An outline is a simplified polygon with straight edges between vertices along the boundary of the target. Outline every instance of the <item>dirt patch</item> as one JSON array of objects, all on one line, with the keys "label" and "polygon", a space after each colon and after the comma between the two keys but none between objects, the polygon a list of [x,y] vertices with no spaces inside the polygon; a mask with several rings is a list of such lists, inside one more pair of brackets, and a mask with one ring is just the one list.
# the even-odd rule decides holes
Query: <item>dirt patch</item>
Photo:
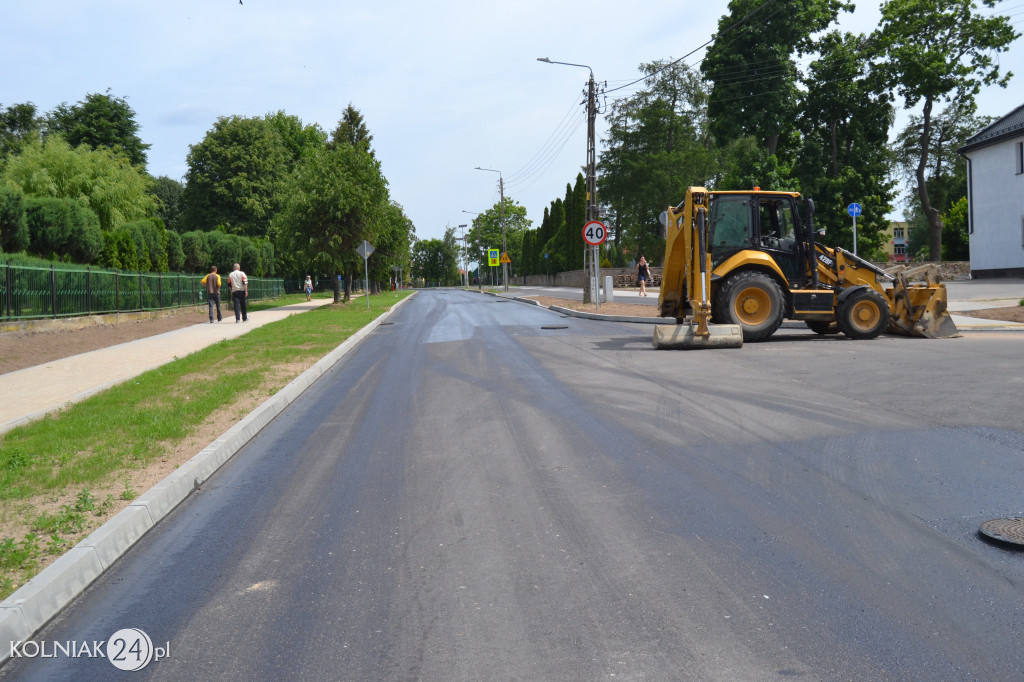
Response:
[{"label": "dirt patch", "polygon": [[613,316],[648,317],[658,317],[658,310],[656,306],[615,302],[609,303],[601,303],[598,309],[593,303],[585,304],[579,301],[543,296],[529,296],[524,298],[535,300],[542,305],[547,306],[553,305],[573,310]]},{"label": "dirt patch", "polygon": [[0,375],[86,352],[152,336],[201,323],[209,323],[205,311],[184,311],[177,315],[141,320],[133,320],[115,324],[93,326],[76,329],[64,329],[48,331],[9,331],[0,333]]},{"label": "dirt patch", "polygon": [[1019,306],[985,309],[970,311],[957,312],[954,314],[979,318],[1004,321],[1018,323],[1024,323],[1024,306]]}]

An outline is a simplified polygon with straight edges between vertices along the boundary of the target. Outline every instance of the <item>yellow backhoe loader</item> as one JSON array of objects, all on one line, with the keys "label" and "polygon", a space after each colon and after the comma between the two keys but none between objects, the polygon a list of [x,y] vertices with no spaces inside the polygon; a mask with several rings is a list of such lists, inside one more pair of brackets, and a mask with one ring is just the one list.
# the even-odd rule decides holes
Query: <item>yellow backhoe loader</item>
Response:
[{"label": "yellow backhoe loader", "polygon": [[[797,193],[761,191],[710,191],[702,187],[689,187],[683,203],[661,214],[666,248],[659,302],[660,316],[675,318],[677,324],[656,326],[652,345],[661,349],[741,346],[743,342],[767,340],[785,319],[802,320],[817,334],[842,333],[853,339],[873,339],[883,332],[931,338],[958,336],[957,330],[946,309],[947,295],[934,267],[881,269],[840,247],[827,247],[816,242],[813,200],[805,200],[806,225],[800,219]],[[925,283],[911,284],[909,278],[922,275]]]}]

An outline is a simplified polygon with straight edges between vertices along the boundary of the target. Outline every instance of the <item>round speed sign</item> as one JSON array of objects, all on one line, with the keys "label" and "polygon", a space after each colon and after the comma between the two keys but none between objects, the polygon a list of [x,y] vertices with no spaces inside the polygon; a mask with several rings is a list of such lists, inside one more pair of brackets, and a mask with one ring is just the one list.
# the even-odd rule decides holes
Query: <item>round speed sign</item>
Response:
[{"label": "round speed sign", "polygon": [[583,237],[586,243],[593,246],[599,245],[605,242],[608,236],[606,227],[600,221],[589,221],[583,227]]}]

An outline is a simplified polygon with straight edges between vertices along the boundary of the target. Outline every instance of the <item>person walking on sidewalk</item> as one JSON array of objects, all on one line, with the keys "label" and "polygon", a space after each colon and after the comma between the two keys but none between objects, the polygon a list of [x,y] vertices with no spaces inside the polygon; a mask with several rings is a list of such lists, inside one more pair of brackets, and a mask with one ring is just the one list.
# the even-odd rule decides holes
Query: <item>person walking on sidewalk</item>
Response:
[{"label": "person walking on sidewalk", "polygon": [[641,296],[647,296],[646,287],[646,283],[650,278],[650,271],[649,266],[644,256],[640,256],[637,266],[636,276]]},{"label": "person walking on sidewalk", "polygon": [[209,317],[210,323],[214,323],[214,304],[216,307],[216,314],[217,322],[222,322],[222,317],[220,296],[221,284],[221,279],[217,271],[217,266],[212,266],[210,272],[200,280],[200,284],[205,287],[207,295]]},{"label": "person walking on sidewalk", "polygon": [[308,274],[305,279],[304,285],[304,290],[307,296],[307,301],[311,301],[311,295],[313,287],[312,280],[311,282],[311,278]]},{"label": "person walking on sidewalk", "polygon": [[230,285],[236,322],[242,321],[243,322],[247,321],[247,305],[248,287],[247,276],[240,268],[240,264],[236,263],[233,266],[233,270],[228,277]]}]

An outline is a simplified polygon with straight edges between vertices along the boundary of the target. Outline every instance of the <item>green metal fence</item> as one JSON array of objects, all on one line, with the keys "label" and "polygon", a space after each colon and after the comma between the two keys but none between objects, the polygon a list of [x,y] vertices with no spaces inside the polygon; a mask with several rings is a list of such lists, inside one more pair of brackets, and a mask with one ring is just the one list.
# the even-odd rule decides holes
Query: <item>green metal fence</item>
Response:
[{"label": "green metal fence", "polygon": [[[206,300],[205,289],[198,283],[203,276],[180,273],[155,273],[125,272],[89,268],[24,266],[5,263],[0,280],[0,320],[52,318],[95,314],[157,310],[203,304]],[[284,294],[284,280],[248,277],[249,300],[264,300]],[[230,289],[227,277],[222,277],[222,299],[230,300]]]}]

